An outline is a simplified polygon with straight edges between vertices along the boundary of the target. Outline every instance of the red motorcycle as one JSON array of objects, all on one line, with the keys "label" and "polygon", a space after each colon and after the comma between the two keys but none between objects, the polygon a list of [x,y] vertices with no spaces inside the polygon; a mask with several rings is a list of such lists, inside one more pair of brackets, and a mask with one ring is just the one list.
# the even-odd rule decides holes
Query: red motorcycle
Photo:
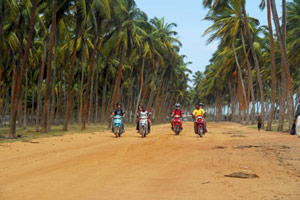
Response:
[{"label": "red motorcycle", "polygon": [[175,132],[175,135],[179,135],[180,131],[181,133],[182,127],[181,117],[180,115],[176,115],[174,116],[173,125],[173,129],[174,127],[173,131]]},{"label": "red motorcycle", "polygon": [[200,137],[204,137],[203,136],[205,133],[205,126],[203,116],[200,115],[196,117],[195,124],[195,133],[199,135]]}]

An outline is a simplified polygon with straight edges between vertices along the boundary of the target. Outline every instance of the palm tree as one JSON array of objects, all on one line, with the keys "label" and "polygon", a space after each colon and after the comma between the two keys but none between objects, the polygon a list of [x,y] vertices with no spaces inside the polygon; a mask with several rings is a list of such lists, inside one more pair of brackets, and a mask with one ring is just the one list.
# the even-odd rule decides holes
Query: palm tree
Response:
[{"label": "palm tree", "polygon": [[12,113],[10,125],[10,136],[13,138],[17,137],[16,136],[16,123],[18,108],[22,89],[22,85],[29,58],[29,53],[32,40],[35,22],[36,11],[37,5],[37,0],[34,0],[32,5],[29,30],[27,42],[25,49],[25,53],[22,64],[23,64],[19,74],[21,74],[20,79],[20,80],[15,82],[14,86],[14,90],[12,100]]},{"label": "palm tree", "polygon": [[[285,1],[283,1],[283,20],[282,27],[280,27],[279,22],[275,1],[271,0],[271,8],[273,16],[273,20],[275,25],[277,38],[281,55],[282,64],[283,64],[284,75],[286,79],[288,86],[288,93],[287,91],[288,97],[288,105],[290,112],[289,123],[289,127],[290,129],[293,123],[293,115],[292,110],[294,110],[293,95],[291,79],[290,75],[290,71],[288,63],[286,48],[285,25]],[[279,128],[279,130],[282,130],[282,124]]]},{"label": "palm tree", "polygon": [[[271,49],[270,47],[271,54],[270,52],[271,65],[272,71],[271,69],[272,83],[272,99],[270,116],[268,124],[266,130],[271,131],[272,123],[274,116],[275,105],[276,95],[276,72],[275,53],[275,48],[274,41],[272,24],[271,19],[271,0],[267,0],[268,20],[269,33],[270,43]],[[264,9],[265,4],[265,0],[263,0],[260,5],[261,9]]]}]

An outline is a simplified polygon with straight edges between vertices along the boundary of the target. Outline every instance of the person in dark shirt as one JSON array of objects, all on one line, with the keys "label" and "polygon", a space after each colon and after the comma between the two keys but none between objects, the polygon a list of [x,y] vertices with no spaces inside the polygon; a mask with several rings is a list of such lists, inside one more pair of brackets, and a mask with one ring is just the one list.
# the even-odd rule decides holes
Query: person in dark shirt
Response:
[{"label": "person in dark shirt", "polygon": [[[122,105],[119,101],[116,105],[116,109],[112,112],[111,117],[110,115],[111,118],[116,115],[123,116],[121,117],[125,118],[125,112],[123,108],[122,110]],[[122,130],[125,131],[124,127],[124,123],[122,123]]]},{"label": "person in dark shirt", "polygon": [[262,120],[260,116],[259,115],[256,122],[257,122],[258,131],[260,132],[260,130],[262,126]]}]

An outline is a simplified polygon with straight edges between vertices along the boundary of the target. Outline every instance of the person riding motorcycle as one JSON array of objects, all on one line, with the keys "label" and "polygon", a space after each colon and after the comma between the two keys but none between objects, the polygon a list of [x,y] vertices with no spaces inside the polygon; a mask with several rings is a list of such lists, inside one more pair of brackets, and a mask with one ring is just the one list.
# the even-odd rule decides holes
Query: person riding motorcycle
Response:
[{"label": "person riding motorcycle", "polygon": [[148,133],[150,133],[150,124],[151,126],[150,115],[151,113],[147,111],[145,106],[140,106],[139,110],[137,114],[138,119],[138,123],[137,127],[138,129],[137,129],[139,133],[139,119],[141,114],[141,113],[145,113],[147,116],[148,129]]},{"label": "person riding motorcycle", "polygon": [[[175,109],[173,111],[171,115],[171,117],[174,117],[175,115],[179,115],[182,120],[182,118],[184,113],[182,109],[180,109],[180,103],[176,103],[175,105]],[[171,122],[171,128],[173,131],[174,127],[174,118]],[[182,131],[183,128],[182,125],[182,121],[180,125]]]},{"label": "person riding motorcycle", "polygon": [[141,110],[143,110],[141,105],[138,105],[138,110],[136,114],[137,118],[137,122],[135,123],[137,123],[136,128],[138,134],[139,132],[139,113],[143,111]]},{"label": "person riding motorcycle", "polygon": [[[125,112],[123,108],[122,110],[122,103],[120,102],[119,101],[116,105],[116,109],[114,109],[114,110],[111,114],[110,116],[111,118],[116,115],[122,116],[124,120],[125,116]],[[124,126],[124,122],[122,125],[122,129],[124,133],[125,131]]]},{"label": "person riding motorcycle", "polygon": [[[205,110],[203,109],[204,105],[202,103],[198,103],[196,106],[196,108],[193,112],[193,116],[194,120],[197,116],[202,116],[203,118],[203,120],[205,128],[205,132],[207,132],[207,124],[205,118]],[[194,128],[196,128],[196,123],[194,123]]]}]

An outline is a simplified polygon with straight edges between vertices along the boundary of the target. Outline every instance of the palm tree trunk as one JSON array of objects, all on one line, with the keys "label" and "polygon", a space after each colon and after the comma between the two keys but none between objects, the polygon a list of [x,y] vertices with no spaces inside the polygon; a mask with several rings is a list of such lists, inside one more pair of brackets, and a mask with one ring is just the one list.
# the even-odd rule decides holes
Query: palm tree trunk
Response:
[{"label": "palm tree trunk", "polygon": [[155,85],[158,72],[159,67],[157,63],[156,65],[156,69],[154,75],[152,79],[152,84],[149,98],[147,106],[147,109],[151,111],[152,109],[153,100],[154,90],[154,85]]},{"label": "palm tree trunk", "polygon": [[[160,98],[161,95],[160,94],[164,80],[163,82],[164,79],[163,78],[165,74],[166,70],[164,70],[162,74],[160,79],[161,81],[160,80],[160,85],[158,90],[156,96],[155,102],[153,108],[154,108],[153,113],[153,114],[155,113],[155,119],[156,117],[155,121],[158,117],[157,116],[157,112],[156,112],[157,110],[158,102]],[[154,115],[152,115],[152,119],[154,116]]]},{"label": "palm tree trunk", "polygon": [[267,131],[271,131],[272,129],[272,124],[274,116],[275,107],[276,95],[276,72],[275,53],[275,49],[273,31],[271,19],[271,7],[270,0],[267,0],[268,18],[269,33],[270,41],[270,46],[271,46],[270,50],[271,68],[272,86],[272,98],[271,105],[270,116],[269,121],[267,127]]},{"label": "palm tree trunk", "polygon": [[50,115],[48,123],[49,125],[48,131],[49,129],[50,131],[52,123],[54,118],[55,106],[55,96],[56,98],[55,92],[56,80],[57,66],[57,62],[56,64],[57,58],[57,50],[58,34],[56,34],[55,39],[54,57],[54,62],[53,66],[54,68],[53,72],[52,87],[52,97],[50,109]]},{"label": "palm tree trunk", "polygon": [[102,102],[101,106],[102,110],[101,117],[101,122],[103,123],[105,122],[106,110],[106,94],[107,88],[108,76],[108,72],[106,72],[105,79],[104,86],[102,90]]},{"label": "palm tree trunk", "polygon": [[80,94],[79,111],[78,124],[81,124],[82,120],[83,108],[83,93],[84,87],[83,89],[84,85],[84,64],[83,57],[84,57],[82,53],[81,60],[81,77],[80,90]]},{"label": "palm tree trunk", "polygon": [[50,44],[48,58],[47,72],[46,83],[45,94],[45,98],[44,105],[45,103],[44,111],[43,122],[41,131],[45,133],[48,131],[48,111],[49,89],[51,76],[52,66],[52,61],[53,51],[54,41],[56,33],[56,13],[57,1],[55,0],[53,0],[53,15],[52,26],[52,30]]},{"label": "palm tree trunk", "polygon": [[[244,54],[246,61],[246,62],[248,69],[248,75],[250,91],[251,91],[251,96],[249,93],[248,99],[250,95],[251,97],[252,104],[251,119],[253,125],[255,122],[254,116],[255,112],[255,98],[253,84],[252,73],[251,66],[249,61],[248,56],[245,45],[244,37],[243,33],[243,29],[241,27],[241,35],[242,43]],[[248,111],[250,117],[250,112],[248,109]],[[249,110],[249,105],[248,108]]]},{"label": "palm tree trunk", "polygon": [[113,94],[111,108],[113,110],[114,105],[118,100],[119,102],[120,96],[119,90],[122,77],[123,66],[124,62],[125,50],[124,44],[121,45],[120,54],[120,59],[118,73],[115,83],[114,90],[113,89]]},{"label": "palm tree trunk", "polygon": [[48,44],[47,40],[45,40],[44,45],[44,51],[43,55],[42,62],[40,69],[39,76],[38,87],[37,98],[37,102],[36,119],[36,130],[39,130],[39,126],[41,114],[42,100],[42,83],[44,76],[45,65],[47,52],[47,46]]},{"label": "palm tree trunk", "polygon": [[282,68],[281,75],[281,79],[280,86],[281,84],[280,91],[280,114],[278,128],[277,130],[279,131],[283,131],[283,128],[285,115],[286,106],[285,108],[286,96],[286,79],[285,74],[283,69]]},{"label": "palm tree trunk", "polygon": [[65,107],[65,113],[63,131],[68,131],[68,125],[70,116],[71,102],[72,101],[71,97],[72,89],[73,89],[72,84],[73,80],[73,76],[75,65],[76,60],[77,46],[77,42],[79,34],[80,28],[80,24],[77,19],[76,30],[76,31],[75,35],[73,51],[72,60],[69,73],[69,79],[68,90],[68,94],[67,103]]},{"label": "palm tree trunk", "polygon": [[34,113],[35,99],[35,89],[34,88],[36,87],[32,86],[32,101],[31,116],[31,125],[33,128],[34,122]]},{"label": "palm tree trunk", "polygon": [[23,123],[23,129],[26,129],[27,123],[27,104],[28,88],[28,75],[27,71],[28,71],[26,68],[25,73],[25,95],[24,99],[25,97],[24,104]]},{"label": "palm tree trunk", "polygon": [[22,88],[22,84],[27,66],[29,58],[29,56],[30,48],[33,36],[34,27],[35,23],[36,10],[37,6],[37,0],[33,0],[33,5],[31,11],[30,25],[29,32],[28,36],[27,41],[23,63],[22,72],[20,78],[19,83],[14,85],[16,93],[14,95],[13,99],[12,112],[12,116],[10,126],[10,136],[13,138],[17,137],[16,136],[16,122],[18,110],[18,106],[20,101],[20,95]]},{"label": "palm tree trunk", "polygon": [[148,80],[148,74],[146,71],[145,78],[144,84],[145,82],[144,87],[144,92],[143,94],[142,105],[146,104],[145,103],[145,102],[147,95],[148,89],[146,85]]},{"label": "palm tree trunk", "polygon": [[91,59],[92,59],[91,62],[90,71],[89,69],[88,83],[84,100],[84,105],[82,121],[82,128],[80,129],[85,130],[86,128],[86,119],[88,104],[88,98],[89,88],[91,88],[92,76],[92,75],[94,72],[94,66],[96,54],[98,44],[99,40],[100,39],[96,39],[96,42],[93,44],[97,44],[94,47]]},{"label": "palm tree trunk", "polygon": [[[234,53],[235,59],[237,66],[239,74],[241,84],[242,88],[242,90],[244,101],[244,108],[246,111],[247,101],[246,92],[244,82],[242,75],[242,73],[238,59],[234,45],[235,44],[232,44],[232,48]],[[249,118],[246,120],[249,121]],[[248,117],[250,116],[248,115],[247,115]],[[240,103],[242,103],[241,101]],[[244,117],[246,117],[245,115]]]},{"label": "palm tree trunk", "polygon": [[[144,71],[145,61],[145,57],[142,58],[142,62],[141,77],[141,81],[139,93],[137,99],[137,101],[135,109],[134,116],[137,112],[138,106],[139,105],[142,92],[144,83]],[[134,123],[135,123],[134,119],[133,122]]]},{"label": "palm tree trunk", "polygon": [[[274,0],[271,0],[271,8],[273,16],[273,20],[275,25],[277,38],[280,50],[281,56],[281,60],[283,65],[283,69],[286,75],[286,78],[288,86],[288,93],[289,91],[288,98],[289,96],[288,101],[289,110],[294,110],[293,93],[291,80],[288,62],[287,58],[285,41],[286,41],[285,35],[286,24],[285,22],[286,20],[284,15],[283,18],[282,31],[279,24],[279,19],[277,13],[276,5]],[[290,129],[292,125],[293,113],[292,111],[289,116],[289,121]],[[285,1],[283,1],[283,10],[284,10],[283,14],[285,14]]]},{"label": "palm tree trunk", "polygon": [[61,79],[59,85],[59,91],[57,97],[58,95],[57,100],[57,105],[56,116],[55,123],[56,125],[60,124],[60,120],[61,106],[61,102],[63,94],[62,84],[63,74],[63,70],[61,70]]},{"label": "palm tree trunk", "polygon": [[259,63],[256,52],[255,51],[251,37],[249,25],[248,18],[245,7],[245,3],[243,3],[242,6],[245,22],[246,32],[247,37],[251,51],[254,62],[254,65],[257,73],[257,77],[259,85],[260,96],[261,106],[262,124],[262,128],[264,128],[264,96],[263,85],[260,70]]},{"label": "palm tree trunk", "polygon": [[[95,97],[95,111],[94,124],[97,124],[98,120],[98,111],[99,103],[98,101],[99,91],[98,87],[99,83],[99,70],[100,66],[97,66],[96,76],[95,89],[96,96]],[[100,61],[100,55],[99,57],[99,61]],[[101,62],[97,62],[99,63]]]},{"label": "palm tree trunk", "polygon": [[[89,104],[88,119],[88,123],[90,126],[90,122],[91,114],[93,112],[91,112],[93,101],[94,87],[93,87],[94,85],[95,67],[93,67],[92,76],[90,91]],[[88,87],[87,89],[89,89]]]}]

